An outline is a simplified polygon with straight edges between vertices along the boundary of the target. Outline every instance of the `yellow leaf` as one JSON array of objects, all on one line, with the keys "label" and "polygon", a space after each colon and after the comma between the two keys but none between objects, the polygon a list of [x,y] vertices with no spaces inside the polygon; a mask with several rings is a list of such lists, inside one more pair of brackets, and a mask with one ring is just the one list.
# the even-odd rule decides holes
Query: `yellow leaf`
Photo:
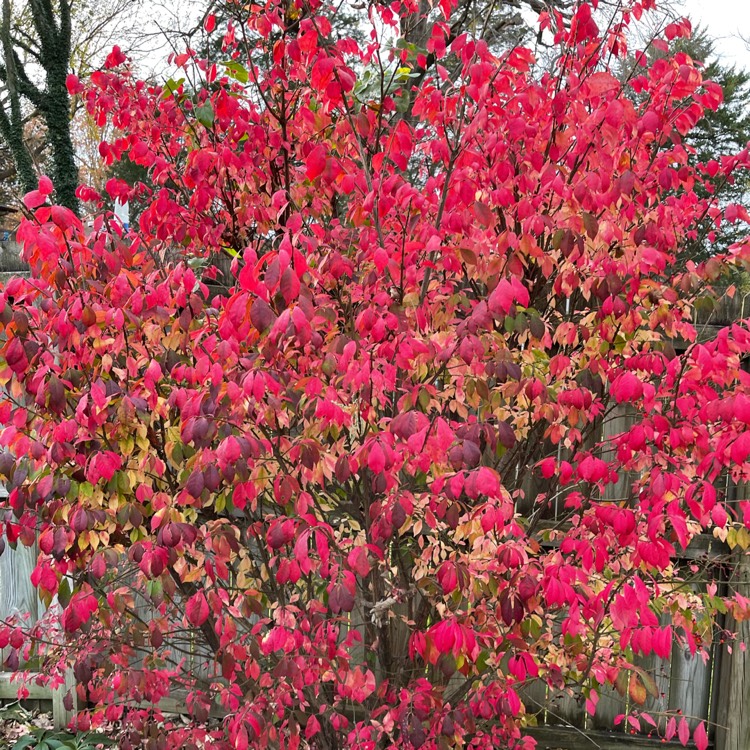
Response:
[{"label": "yellow leaf", "polygon": [[729,529],[727,536],[726,541],[730,549],[734,549],[737,545],[737,531],[734,527]]},{"label": "yellow leaf", "polygon": [[120,441],[120,448],[123,454],[123,455],[127,456],[131,455],[135,447],[135,442],[132,435],[128,435]]},{"label": "yellow leaf", "polygon": [[630,675],[629,688],[629,693],[630,697],[636,704],[641,705],[645,703],[647,696],[647,692],[646,688],[635,673]]}]

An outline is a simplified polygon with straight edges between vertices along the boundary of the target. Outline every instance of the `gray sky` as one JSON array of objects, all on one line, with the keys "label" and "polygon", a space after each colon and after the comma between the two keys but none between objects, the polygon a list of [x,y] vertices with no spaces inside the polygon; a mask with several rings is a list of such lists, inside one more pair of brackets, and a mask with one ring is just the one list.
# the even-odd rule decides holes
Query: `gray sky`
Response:
[{"label": "gray sky", "polygon": [[710,35],[716,39],[716,50],[726,63],[750,70],[750,49],[740,36],[744,36],[750,40],[750,2],[746,0],[684,0],[685,15],[689,16],[693,22],[706,27]]},{"label": "gray sky", "polygon": [[[657,9],[669,4],[675,12],[689,16],[694,23],[706,27],[710,35],[716,39],[716,49],[725,63],[750,70],[750,45],[742,40],[742,34],[750,40],[750,0],[657,0]],[[141,40],[149,51],[141,56],[140,61],[145,68],[164,69],[165,58],[169,53],[169,48],[160,38],[159,29],[167,29],[173,31],[178,28],[185,30],[193,27],[204,12],[205,0],[140,0],[138,26],[146,32],[146,41],[141,34]],[[534,23],[536,14],[528,14],[529,20]]]}]

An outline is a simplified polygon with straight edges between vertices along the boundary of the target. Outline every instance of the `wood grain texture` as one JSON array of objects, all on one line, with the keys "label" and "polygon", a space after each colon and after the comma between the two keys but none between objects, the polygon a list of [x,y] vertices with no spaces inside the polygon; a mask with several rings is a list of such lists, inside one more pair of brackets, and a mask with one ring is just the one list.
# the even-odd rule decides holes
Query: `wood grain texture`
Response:
[{"label": "wood grain texture", "polygon": [[[0,558],[0,622],[10,618],[18,617],[28,625],[35,623],[41,614],[41,607],[36,590],[31,582],[30,577],[36,564],[39,551],[37,546],[26,547],[20,544],[15,550],[7,546]],[[4,661],[8,653],[7,649],[2,652],[2,660]]]},{"label": "wood grain texture", "polygon": [[666,742],[641,736],[592,731],[580,732],[570,729],[555,727],[538,727],[524,730],[523,734],[533,737],[537,742],[537,750],[632,750],[650,748],[665,750],[683,750],[683,746],[676,742]]}]

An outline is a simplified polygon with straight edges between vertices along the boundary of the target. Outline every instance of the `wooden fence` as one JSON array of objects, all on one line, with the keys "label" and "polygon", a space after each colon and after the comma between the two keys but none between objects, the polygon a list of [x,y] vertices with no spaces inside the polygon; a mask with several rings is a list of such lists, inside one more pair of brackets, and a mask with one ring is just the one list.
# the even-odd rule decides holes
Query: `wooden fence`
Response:
[{"label": "wooden fence", "polygon": [[[668,660],[653,656],[640,659],[634,664],[651,678],[657,696],[649,695],[644,705],[633,704],[626,686],[622,694],[613,688],[602,690],[595,717],[588,714],[582,697],[574,691],[554,691],[540,680],[528,687],[522,695],[528,712],[534,715],[538,727],[528,730],[537,740],[541,749],[647,747],[683,747],[678,742],[666,743],[661,740],[669,717],[687,717],[692,730],[701,721],[706,722],[714,750],[750,750],[750,653],[750,621],[736,622],[726,616],[713,633],[708,633],[704,650],[691,655],[690,651],[675,644]],[[697,564],[709,570],[720,585],[750,599],[750,557],[737,547],[736,553],[713,536],[701,535],[695,538],[676,563],[684,565]],[[599,437],[605,440],[630,428],[632,416],[622,407],[617,406],[600,426]],[[740,501],[750,499],[750,485],[735,485],[725,476],[718,489],[727,507],[736,509]],[[621,472],[618,483],[609,486],[603,499],[626,504],[632,501],[632,483],[638,477]],[[638,730],[625,720],[614,728],[615,717],[629,714],[633,709],[649,714],[655,724],[641,718]],[[721,318],[738,315],[737,305],[750,308],[750,300],[739,298],[720,309]],[[533,497],[544,489],[531,479],[526,493]],[[558,524],[558,507],[552,506],[548,522],[551,527]],[[725,639],[723,634],[737,632],[737,640]],[[669,619],[663,616],[661,626],[669,624]]]},{"label": "wooden fence", "polygon": [[[626,721],[613,730],[615,717],[634,708],[626,692],[624,696],[611,688],[602,693],[594,718],[588,715],[580,698],[571,692],[554,691],[540,682],[530,685],[523,694],[529,713],[534,714],[538,726],[526,730],[537,739],[540,749],[597,748],[604,750],[647,747],[676,748],[679,744],[661,742],[657,736],[669,716],[678,712],[689,717],[693,727],[699,720],[708,722],[714,750],[750,750],[750,654],[738,645],[750,644],[750,621],[736,623],[727,618],[725,629],[739,633],[735,648],[715,633],[707,649],[707,656],[694,655],[675,645],[669,660],[653,657],[639,661],[638,667],[650,675],[657,688],[657,697],[651,696],[641,710],[653,713],[657,721],[657,729],[643,720],[637,734]],[[7,549],[0,557],[0,621],[16,614],[35,622],[44,612],[30,579],[39,550],[19,546],[17,550]],[[65,726],[73,714],[63,706],[63,696],[73,685],[72,678],[57,691],[26,682],[32,707],[51,708],[57,727]],[[740,294],[706,311],[702,335],[707,338],[719,326],[750,314],[750,296]],[[13,238],[0,236],[0,279],[25,271]],[[685,553],[687,559],[703,560],[725,558],[729,550],[711,537],[699,537]],[[728,569],[731,586],[750,599],[750,563],[745,555],[735,557]],[[17,700],[18,684],[9,680],[9,673],[0,672],[0,703]],[[603,434],[617,434],[628,426],[628,414],[622,412],[612,414],[603,428]],[[633,477],[622,476],[620,482],[609,490],[607,499],[623,501]],[[163,710],[179,712],[184,708],[178,699],[163,701]],[[219,271],[228,274],[227,264],[218,263]],[[735,491],[729,502],[735,503],[739,496]],[[533,497],[535,488],[528,486],[527,491]]]},{"label": "wooden fence", "polygon": [[[750,750],[750,658],[738,644],[725,643],[717,633],[709,647],[707,659],[675,645],[669,660],[652,657],[640,660],[637,665],[652,677],[658,691],[658,697],[649,697],[646,704],[637,708],[651,712],[662,731],[668,715],[680,713],[690,717],[693,726],[700,720],[708,721],[716,750]],[[650,734],[657,735],[653,727],[643,720],[639,738],[628,734],[631,727],[624,722],[613,730],[615,717],[635,707],[626,692],[623,697],[613,687],[603,691],[594,717],[587,715],[582,699],[574,694],[554,690],[540,682],[530,685],[523,695],[529,713],[534,714],[539,727],[529,731],[538,739],[540,748],[631,747],[641,747]],[[29,577],[35,561],[35,549],[20,547],[16,550],[7,549],[0,557],[0,619],[19,614],[35,621],[43,612]],[[28,683],[30,708],[52,709],[56,726],[65,726],[73,714],[63,706],[63,696],[73,685],[72,680],[57,690]],[[687,551],[697,560],[724,553],[723,546],[711,537],[701,537]],[[750,599],[750,566],[744,557],[735,570],[733,586]],[[0,702],[14,701],[17,697],[18,683],[10,681],[8,673],[0,673]],[[750,643],[750,623],[727,623],[727,630],[739,630],[739,642]],[[163,704],[162,709],[179,712],[183,707],[175,700]],[[583,737],[590,737],[594,742],[588,743]]]}]

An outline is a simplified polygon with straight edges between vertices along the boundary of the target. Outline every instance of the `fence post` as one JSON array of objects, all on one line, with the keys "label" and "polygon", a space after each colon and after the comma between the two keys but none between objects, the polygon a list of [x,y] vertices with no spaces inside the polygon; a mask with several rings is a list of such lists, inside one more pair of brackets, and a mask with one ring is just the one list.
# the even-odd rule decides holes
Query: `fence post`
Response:
[{"label": "fence post", "polygon": [[[56,729],[65,729],[77,712],[77,696],[75,688],[75,679],[72,668],[66,669],[65,682],[52,692],[52,708],[53,722]],[[71,709],[69,710],[65,707],[64,702],[65,695],[70,692],[72,700]]]},{"label": "fence post", "polygon": [[[737,638],[731,644],[731,654],[727,648],[727,644],[723,644],[721,650],[721,678],[719,684],[719,707],[715,746],[715,750],[748,750],[750,746],[750,650],[750,621],[744,619],[741,623],[733,621],[727,624],[729,629],[736,628]],[[741,551],[736,567],[732,583],[740,595],[750,598],[750,557]]]},{"label": "fence post", "polygon": [[[716,687],[718,708],[716,718],[717,725],[714,744],[715,750],[749,750],[750,741],[750,620],[737,621],[727,616],[726,629],[737,633],[736,639],[728,643],[720,644],[719,679]],[[728,586],[742,596],[750,598],[750,554],[738,548],[733,555],[732,574]],[[734,501],[750,499],[750,483],[742,482],[735,486]]]}]

